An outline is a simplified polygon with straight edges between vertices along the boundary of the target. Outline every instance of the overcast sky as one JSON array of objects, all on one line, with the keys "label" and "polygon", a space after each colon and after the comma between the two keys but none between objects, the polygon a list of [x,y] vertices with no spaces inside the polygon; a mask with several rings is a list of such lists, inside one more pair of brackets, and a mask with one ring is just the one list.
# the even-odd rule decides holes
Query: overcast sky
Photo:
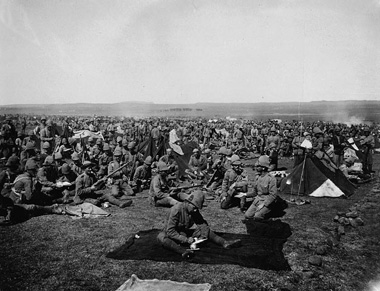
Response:
[{"label": "overcast sky", "polygon": [[309,101],[320,100],[380,100],[380,0],[244,0],[180,0],[150,0],[142,1],[132,0],[0,0],[0,104],[93,102],[98,103],[110,103],[128,101],[145,101],[159,103],[237,102]]}]

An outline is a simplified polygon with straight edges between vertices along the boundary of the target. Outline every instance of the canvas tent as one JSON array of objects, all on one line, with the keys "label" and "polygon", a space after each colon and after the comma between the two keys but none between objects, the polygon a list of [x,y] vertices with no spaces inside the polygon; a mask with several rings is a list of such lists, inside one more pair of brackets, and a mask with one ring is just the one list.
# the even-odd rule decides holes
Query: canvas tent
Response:
[{"label": "canvas tent", "polygon": [[327,157],[317,156],[315,155],[311,156],[307,155],[302,163],[296,166],[290,174],[281,181],[280,188],[280,192],[286,194],[303,195],[307,195],[315,197],[333,197],[350,196],[355,192],[355,187],[334,164],[327,161]]}]

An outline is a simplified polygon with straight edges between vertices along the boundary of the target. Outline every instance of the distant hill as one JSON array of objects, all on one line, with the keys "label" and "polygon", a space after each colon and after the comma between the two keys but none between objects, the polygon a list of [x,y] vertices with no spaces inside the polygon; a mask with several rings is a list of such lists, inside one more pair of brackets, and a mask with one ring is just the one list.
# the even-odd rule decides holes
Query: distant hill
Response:
[{"label": "distant hill", "polygon": [[102,104],[92,103],[60,104],[42,104],[10,105],[0,106],[0,114],[32,114],[39,115],[43,114],[54,115],[87,115],[110,116],[143,117],[156,116],[179,117],[186,118],[195,117],[218,118],[224,118],[228,116],[237,118],[252,119],[272,119],[276,118],[286,120],[323,120],[339,122],[348,122],[351,120],[380,122],[380,101],[329,101],[307,102],[260,103],[212,103],[166,104],[158,104],[150,102],[142,102],[138,101],[134,102],[127,102]]}]

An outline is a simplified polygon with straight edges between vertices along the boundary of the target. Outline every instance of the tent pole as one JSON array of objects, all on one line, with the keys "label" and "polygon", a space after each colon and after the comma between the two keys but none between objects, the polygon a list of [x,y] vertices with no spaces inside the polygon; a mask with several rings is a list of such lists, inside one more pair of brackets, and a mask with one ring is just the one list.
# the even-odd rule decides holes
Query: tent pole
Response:
[{"label": "tent pole", "polygon": [[300,193],[301,186],[303,178],[305,165],[306,161],[306,155],[305,153],[304,157],[302,169],[300,179],[299,187],[297,195],[297,199]]}]

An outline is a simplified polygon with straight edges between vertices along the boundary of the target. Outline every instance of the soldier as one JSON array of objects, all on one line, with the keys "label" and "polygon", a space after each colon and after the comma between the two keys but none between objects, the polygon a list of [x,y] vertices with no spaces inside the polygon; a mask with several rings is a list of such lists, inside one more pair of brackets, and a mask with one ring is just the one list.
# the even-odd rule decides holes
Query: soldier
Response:
[{"label": "soldier", "polygon": [[34,134],[33,130],[31,130],[28,132],[28,136],[23,139],[22,143],[22,147],[23,151],[25,149],[28,142],[34,143],[33,144],[35,147],[36,143],[36,136]]},{"label": "soldier", "polygon": [[37,160],[37,154],[36,149],[33,143],[32,142],[28,142],[25,148],[25,150],[20,153],[20,159],[21,167],[24,168],[26,163],[28,159],[33,158],[36,160]]},{"label": "soldier", "polygon": [[363,170],[366,174],[370,174],[374,171],[372,171],[373,159],[373,149],[375,146],[375,141],[374,137],[371,133],[370,135],[370,131],[369,127],[365,127],[363,131],[363,135],[360,140],[361,151],[362,151],[364,155],[363,160]]},{"label": "soldier", "polygon": [[245,213],[245,218],[250,219],[261,220],[265,219],[270,212],[269,205],[276,199],[277,195],[277,181],[275,177],[270,176],[268,172],[269,164],[269,157],[265,155],[260,156],[256,164],[256,170],[259,175],[256,178],[253,189],[252,193],[247,194],[247,198],[250,197],[255,197],[252,203]]},{"label": "soldier", "polygon": [[132,204],[132,200],[125,200],[123,201],[118,199],[111,194],[107,193],[107,190],[101,190],[104,184],[104,180],[100,180],[97,182],[94,174],[92,170],[93,164],[89,161],[85,161],[82,166],[84,173],[78,176],[75,183],[76,185],[75,190],[74,203],[79,204],[79,203],[88,202],[98,206],[104,201],[108,201],[109,203],[114,204],[122,208],[130,206]]},{"label": "soldier", "polygon": [[123,158],[125,158],[122,160],[126,163],[129,163],[130,165],[128,168],[129,176],[130,174],[129,180],[132,181],[134,173],[136,169],[139,165],[143,164],[144,161],[143,156],[141,153],[137,152],[137,150],[136,146],[137,146],[136,142],[133,141],[128,144],[128,151]]},{"label": "soldier", "polygon": [[138,193],[145,189],[148,189],[151,181],[152,175],[151,169],[152,161],[152,157],[148,156],[145,160],[143,165],[139,166],[136,170],[133,179],[133,186],[132,186],[135,193]]},{"label": "soldier", "polygon": [[[46,122],[46,127],[43,128],[40,133],[41,145],[41,146],[46,142],[48,142],[50,146],[51,149],[54,149],[55,145],[55,133],[51,119]],[[43,148],[44,147],[41,147],[41,153]]]},{"label": "soldier", "polygon": [[103,146],[103,152],[100,156],[98,166],[99,164],[99,169],[97,173],[98,178],[101,178],[107,175],[108,170],[108,166],[113,159],[113,156],[108,143],[105,143]]},{"label": "soldier", "polygon": [[40,136],[41,130],[45,128],[46,127],[46,123],[47,119],[44,115],[43,117],[42,115],[40,123],[34,130],[34,134],[37,136]]},{"label": "soldier", "polygon": [[57,184],[58,189],[60,189],[62,193],[62,203],[69,203],[73,201],[73,197],[75,196],[75,183],[77,176],[71,169],[69,165],[66,163],[64,163],[61,168],[61,174],[57,180],[56,186]]},{"label": "soldier", "polygon": [[313,149],[314,151],[323,150],[324,139],[323,134],[323,133],[319,127],[314,127],[313,130],[314,137],[312,139],[312,143]]},{"label": "soldier", "polygon": [[52,156],[47,156],[44,161],[41,168],[38,169],[37,176],[37,181],[42,185],[41,192],[42,192],[48,197],[50,201],[55,198],[59,198],[60,193],[57,191],[56,186],[56,181],[58,178],[58,170],[54,162],[54,160]]},{"label": "soldier", "polygon": [[30,218],[30,215],[49,214],[63,214],[63,210],[58,205],[46,206],[39,205],[44,202],[43,195],[40,193],[41,185],[35,181],[35,177],[37,172],[38,166],[34,159],[30,159],[26,162],[25,171],[23,174],[17,176],[13,182],[7,198],[2,198],[1,204],[5,205],[7,209],[7,214],[6,221],[9,223],[16,222],[26,216]]},{"label": "soldier", "polygon": [[344,137],[340,135],[341,130],[339,126],[336,126],[334,130],[334,133],[332,139],[333,146],[334,148],[334,152],[333,161],[337,167],[340,167],[341,163],[342,164],[344,152],[345,145],[345,141]]},{"label": "soldier", "polygon": [[161,161],[165,163],[168,167],[169,168],[168,173],[168,178],[170,179],[174,179],[178,181],[179,177],[179,168],[177,162],[175,161],[172,148],[167,148],[166,150],[166,154],[159,158],[159,161]]},{"label": "soldier", "polygon": [[61,144],[58,150],[58,151],[62,156],[65,159],[69,159],[74,151],[72,147],[69,143],[67,138],[65,137],[63,137],[61,141]]},{"label": "soldier", "polygon": [[195,148],[193,151],[193,155],[191,156],[188,164],[190,172],[189,170],[188,175],[189,173],[192,177],[199,178],[204,178],[205,174],[204,172],[207,168],[207,160],[205,156],[200,153],[199,149]]},{"label": "soldier", "polygon": [[211,168],[215,171],[211,179],[208,184],[209,184],[208,188],[206,189],[210,192],[214,192],[217,188],[221,186],[223,179],[224,175],[228,168],[230,168],[230,164],[227,160],[227,150],[225,147],[221,147],[218,151],[218,153],[219,157],[215,160]]},{"label": "soldier", "polygon": [[294,134],[295,136],[292,141],[292,145],[294,158],[294,163],[293,168],[295,168],[298,164],[302,163],[304,156],[304,150],[301,146],[301,145],[305,139],[305,138],[303,135],[302,129],[301,126],[299,131],[296,131],[295,129]]},{"label": "soldier", "polygon": [[[135,194],[133,190],[129,184],[128,185],[129,179],[128,180],[129,174],[127,171],[126,166],[119,171],[113,174],[109,179],[110,184],[112,185],[111,194],[115,197],[120,197],[125,198],[125,196],[134,196]],[[110,162],[108,166],[108,175],[109,175],[119,168],[121,167],[121,159],[122,155],[121,150],[115,149],[113,156],[113,161]]]},{"label": "soldier", "polygon": [[167,165],[163,162],[157,162],[157,175],[153,177],[152,181],[151,181],[149,193],[152,204],[156,206],[171,207],[180,202],[170,196],[169,192],[169,188],[167,180],[168,169]]},{"label": "soldier", "polygon": [[[203,207],[204,199],[204,194],[199,190],[194,192],[183,202],[178,203],[171,208],[167,221],[162,231],[158,234],[157,239],[160,244],[165,248],[181,255],[184,260],[190,259],[194,256],[194,252],[185,249],[197,239],[206,239],[227,249],[241,245],[241,241],[237,240],[227,241],[213,232],[208,225],[199,211]],[[190,228],[195,224],[196,224],[195,230]]]},{"label": "soldier", "polygon": [[[233,155],[231,158],[231,169],[227,170],[224,176],[222,184],[222,190],[220,203],[222,209],[227,209],[233,206],[233,200],[234,196],[235,196],[241,192],[247,193],[248,189],[248,175],[246,171],[242,168],[242,164],[238,155]],[[240,209],[244,208],[245,203],[245,199],[240,199]]]},{"label": "soldier", "polygon": [[82,164],[78,153],[76,152],[75,152],[71,155],[71,160],[73,161],[69,164],[73,172],[78,176],[82,174],[83,172]]}]

